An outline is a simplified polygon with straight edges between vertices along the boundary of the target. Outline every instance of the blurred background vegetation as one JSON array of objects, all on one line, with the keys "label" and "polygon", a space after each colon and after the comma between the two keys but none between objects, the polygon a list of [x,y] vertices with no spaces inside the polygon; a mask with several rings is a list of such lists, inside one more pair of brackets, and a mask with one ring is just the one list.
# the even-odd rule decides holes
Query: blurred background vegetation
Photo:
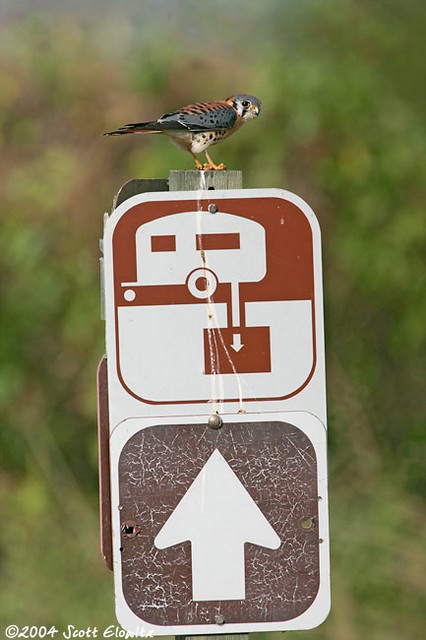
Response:
[{"label": "blurred background vegetation", "polygon": [[2,624],[105,626],[114,623],[112,574],[103,566],[98,549],[97,458],[95,369],[104,350],[104,327],[99,318],[98,239],[102,232],[102,217],[122,183],[133,177],[167,177],[168,169],[192,169],[192,159],[165,140],[152,137],[105,139],[99,134],[128,122],[148,119],[192,101],[224,98],[235,92],[254,93],[265,102],[260,119],[213,151],[213,158],[243,172],[245,187],[281,187],[296,192],[316,210],[323,232],[328,386],[333,608],[329,619],[315,631],[288,633],[288,637],[322,640],[419,640],[426,637],[426,494],[425,289],[426,192],[425,61],[426,6],[423,0],[232,0],[21,1],[0,1],[1,289],[0,470],[0,620]]}]

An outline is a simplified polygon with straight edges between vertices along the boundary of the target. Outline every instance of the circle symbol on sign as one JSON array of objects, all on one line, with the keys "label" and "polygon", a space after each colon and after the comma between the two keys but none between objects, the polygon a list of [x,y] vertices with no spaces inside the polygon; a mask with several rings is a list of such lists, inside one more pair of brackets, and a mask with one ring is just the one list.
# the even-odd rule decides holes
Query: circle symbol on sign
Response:
[{"label": "circle symbol on sign", "polygon": [[136,296],[136,294],[134,290],[130,289],[126,289],[123,294],[126,301],[131,302],[135,300]]},{"label": "circle symbol on sign", "polygon": [[204,268],[198,268],[191,272],[188,277],[186,282],[189,292],[195,297],[199,299],[204,299],[212,296],[216,289],[217,288],[218,280],[214,272]]}]

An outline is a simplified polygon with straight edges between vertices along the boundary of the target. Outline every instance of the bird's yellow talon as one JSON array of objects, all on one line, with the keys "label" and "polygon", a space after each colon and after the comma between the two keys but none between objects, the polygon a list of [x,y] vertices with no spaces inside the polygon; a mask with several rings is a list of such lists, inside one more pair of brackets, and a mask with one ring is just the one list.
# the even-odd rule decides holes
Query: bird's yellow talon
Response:
[{"label": "bird's yellow talon", "polygon": [[218,165],[217,165],[213,163],[205,163],[202,168],[205,171],[219,171],[226,170],[226,166],[222,163],[221,163]]}]

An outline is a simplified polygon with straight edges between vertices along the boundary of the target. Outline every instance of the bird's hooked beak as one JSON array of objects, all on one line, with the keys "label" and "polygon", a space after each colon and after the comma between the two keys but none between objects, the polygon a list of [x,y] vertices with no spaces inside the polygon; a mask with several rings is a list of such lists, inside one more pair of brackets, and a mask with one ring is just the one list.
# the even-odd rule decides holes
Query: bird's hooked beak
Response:
[{"label": "bird's hooked beak", "polygon": [[259,113],[260,113],[260,109],[258,105],[254,105],[254,104],[249,107],[249,111],[250,113],[253,118],[258,117]]}]

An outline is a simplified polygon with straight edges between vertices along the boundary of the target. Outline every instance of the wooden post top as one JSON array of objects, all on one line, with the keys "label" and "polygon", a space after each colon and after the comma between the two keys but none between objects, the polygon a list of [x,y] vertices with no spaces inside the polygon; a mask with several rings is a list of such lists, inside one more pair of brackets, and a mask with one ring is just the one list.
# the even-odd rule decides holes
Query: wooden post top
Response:
[{"label": "wooden post top", "polygon": [[198,170],[170,170],[168,179],[164,178],[156,179],[132,179],[125,183],[119,190],[114,198],[113,209],[129,198],[140,193],[148,192],[171,191],[213,190],[236,189],[242,189],[242,171],[208,171],[202,172]]},{"label": "wooden post top", "polygon": [[198,190],[205,189],[209,190],[240,189],[242,188],[242,171],[207,171],[203,172],[198,170],[191,170],[185,171],[171,170],[169,173],[169,178],[168,182],[170,191],[177,191]]}]

